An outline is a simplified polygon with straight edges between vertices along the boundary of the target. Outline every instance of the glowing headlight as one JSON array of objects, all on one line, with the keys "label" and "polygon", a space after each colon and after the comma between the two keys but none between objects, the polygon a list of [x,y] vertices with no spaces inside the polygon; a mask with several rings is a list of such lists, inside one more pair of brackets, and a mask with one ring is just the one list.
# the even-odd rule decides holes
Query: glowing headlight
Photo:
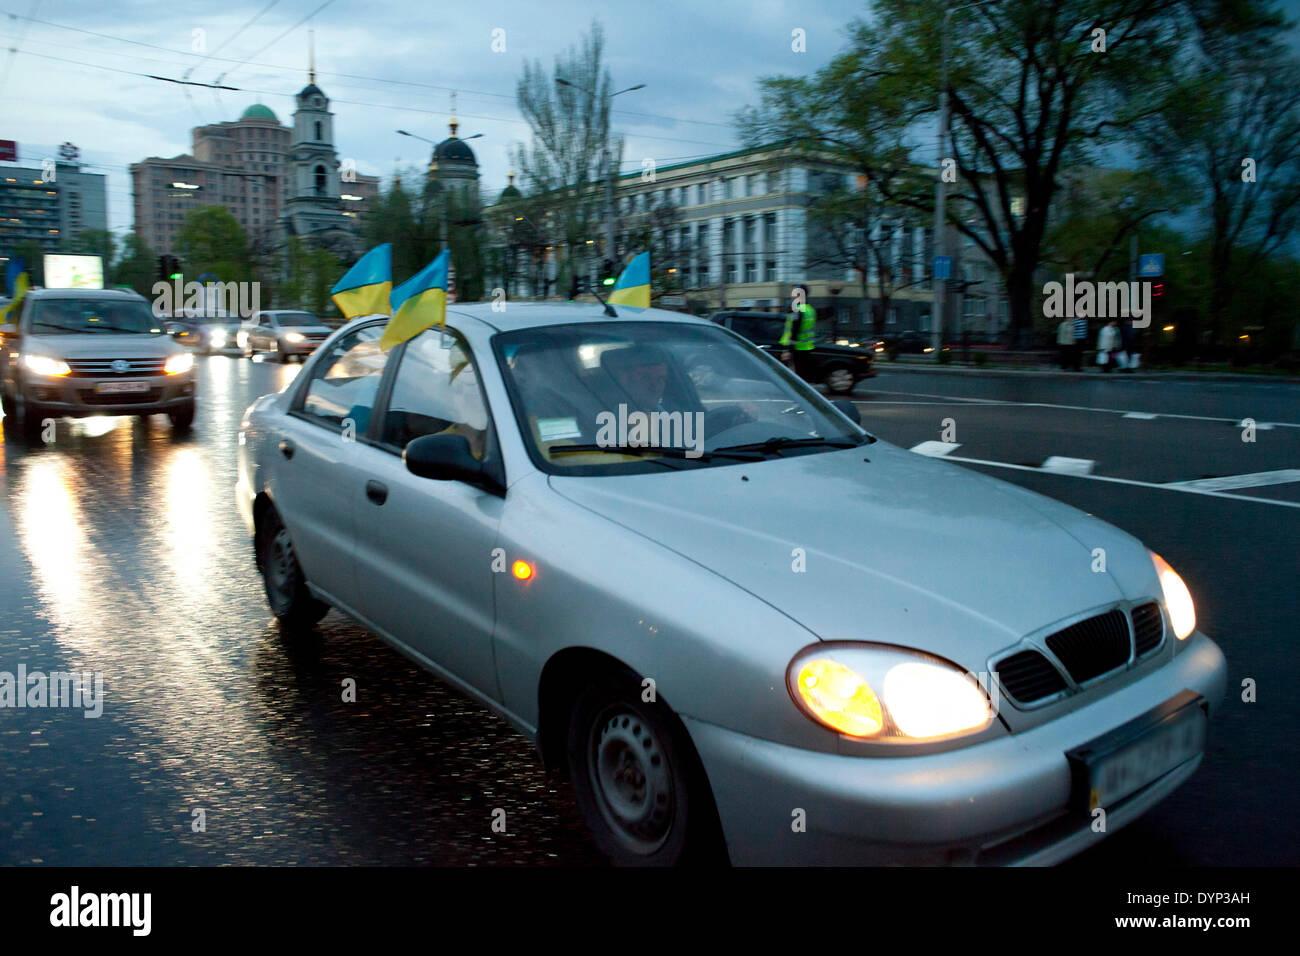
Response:
[{"label": "glowing headlight", "polygon": [[192,354],[187,352],[171,356],[166,361],[164,367],[166,374],[172,375],[186,372],[193,368],[194,364],[194,358]]},{"label": "glowing headlight", "polygon": [[816,645],[798,654],[788,669],[787,682],[793,698],[803,711],[819,723],[848,736],[891,743],[923,741],[978,732],[988,726],[996,714],[987,695],[973,677],[946,661],[900,648],[879,645],[843,643]]},{"label": "glowing headlight", "polygon": [[1166,606],[1175,635],[1180,640],[1186,639],[1195,629],[1196,620],[1193,600],[1187,587],[1181,578],[1164,559],[1151,551],[1151,556],[1160,581]]},{"label": "glowing headlight", "polygon": [[224,345],[226,341],[226,332],[222,329],[214,329],[210,335],[210,341],[213,346],[219,347]]},{"label": "glowing headlight", "polygon": [[295,331],[286,333],[285,338],[288,343],[299,343],[304,341],[305,337],[303,334]]},{"label": "glowing headlight", "polygon": [[65,376],[70,374],[70,366],[64,361],[55,359],[50,357],[32,354],[23,354],[23,363],[29,371],[39,375],[48,376]]}]

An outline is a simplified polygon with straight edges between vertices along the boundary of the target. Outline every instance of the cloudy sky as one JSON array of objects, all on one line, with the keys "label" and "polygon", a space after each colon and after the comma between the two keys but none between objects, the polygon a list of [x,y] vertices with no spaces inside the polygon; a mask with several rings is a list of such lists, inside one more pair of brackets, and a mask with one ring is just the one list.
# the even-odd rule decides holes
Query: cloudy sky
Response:
[{"label": "cloudy sky", "polygon": [[[110,228],[119,235],[131,229],[129,164],[149,156],[170,157],[190,150],[193,126],[237,118],[250,103],[263,102],[287,125],[294,93],[307,82],[308,26],[314,26],[318,83],[332,100],[338,155],[355,160],[357,171],[389,177],[394,169],[425,164],[427,145],[394,133],[401,128],[436,141],[446,137],[451,91],[456,90],[461,135],[484,134],[474,144],[487,190],[505,186],[511,146],[530,137],[513,95],[525,60],[540,59],[547,67],[599,17],[607,34],[606,60],[617,88],[645,83],[646,89],[619,97],[615,125],[627,137],[626,169],[640,169],[642,156],[664,163],[726,151],[739,145],[730,118],[736,108],[756,101],[756,79],[773,73],[811,73],[843,46],[843,27],[866,10],[861,0],[660,0],[656,2],[586,3],[575,0],[433,3],[396,0],[249,0],[165,2],[154,0],[0,0],[0,138],[18,141],[20,162],[36,165],[65,141],[76,143],[92,170],[108,174]],[[185,87],[141,76],[186,77],[238,87],[237,91]],[[807,33],[807,53],[791,52],[791,32],[798,27]],[[505,53],[492,52],[493,30],[505,30]],[[207,56],[192,51],[200,29]]]}]

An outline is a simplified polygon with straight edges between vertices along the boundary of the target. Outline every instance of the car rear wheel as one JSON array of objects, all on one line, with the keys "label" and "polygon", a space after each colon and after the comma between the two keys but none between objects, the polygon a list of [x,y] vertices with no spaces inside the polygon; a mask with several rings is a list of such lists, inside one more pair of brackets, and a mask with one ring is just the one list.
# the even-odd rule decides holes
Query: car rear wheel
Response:
[{"label": "car rear wheel", "polygon": [[279,623],[287,629],[298,631],[309,629],[328,612],[329,606],[312,597],[306,586],[306,579],[297,560],[292,541],[277,512],[272,507],[259,525],[258,549],[259,563],[269,606]]},{"label": "car rear wheel", "polygon": [[635,680],[607,680],[596,682],[575,701],[568,729],[567,762],[577,802],[599,847],[615,864],[629,866],[669,866],[717,859],[720,842],[712,800],[704,774],[679,722],[662,702],[645,703]]},{"label": "car rear wheel", "polygon": [[824,379],[825,384],[829,390],[837,394],[846,394],[852,391],[856,381],[852,371],[846,367],[840,366],[828,371]]}]

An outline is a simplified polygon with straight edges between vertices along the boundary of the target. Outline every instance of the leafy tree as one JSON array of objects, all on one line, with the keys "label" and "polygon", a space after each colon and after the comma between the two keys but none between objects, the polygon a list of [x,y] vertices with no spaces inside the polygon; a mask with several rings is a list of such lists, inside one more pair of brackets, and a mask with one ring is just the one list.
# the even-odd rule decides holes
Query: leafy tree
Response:
[{"label": "leafy tree", "polygon": [[85,229],[73,236],[64,244],[66,252],[74,254],[96,255],[100,257],[105,276],[109,275],[114,258],[116,243],[115,238],[109,230]]},{"label": "leafy tree", "polygon": [[158,266],[156,256],[143,237],[136,233],[129,233],[122,241],[121,255],[113,268],[112,279],[113,284],[128,285],[138,293],[147,297],[152,297],[152,287],[157,278]]},{"label": "leafy tree", "polygon": [[230,212],[223,207],[212,206],[195,209],[186,214],[178,235],[178,246],[186,275],[186,281],[197,281],[199,275],[211,273],[223,282],[245,282],[253,280],[253,268],[247,239],[243,230]]}]

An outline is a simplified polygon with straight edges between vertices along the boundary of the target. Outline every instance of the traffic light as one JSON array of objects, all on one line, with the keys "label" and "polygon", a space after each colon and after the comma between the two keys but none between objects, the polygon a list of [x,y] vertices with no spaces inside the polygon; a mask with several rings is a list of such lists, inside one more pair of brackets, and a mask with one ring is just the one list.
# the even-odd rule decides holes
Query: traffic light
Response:
[{"label": "traffic light", "polygon": [[174,256],[169,256],[168,259],[169,266],[168,277],[172,279],[182,278],[182,271],[180,262],[178,258]]},{"label": "traffic light", "polygon": [[613,286],[616,281],[615,269],[613,260],[608,258],[603,261],[601,276],[601,284],[604,286]]},{"label": "traffic light", "polygon": [[168,279],[169,275],[169,257],[164,255],[157,256],[158,270],[158,279],[164,281]]}]

